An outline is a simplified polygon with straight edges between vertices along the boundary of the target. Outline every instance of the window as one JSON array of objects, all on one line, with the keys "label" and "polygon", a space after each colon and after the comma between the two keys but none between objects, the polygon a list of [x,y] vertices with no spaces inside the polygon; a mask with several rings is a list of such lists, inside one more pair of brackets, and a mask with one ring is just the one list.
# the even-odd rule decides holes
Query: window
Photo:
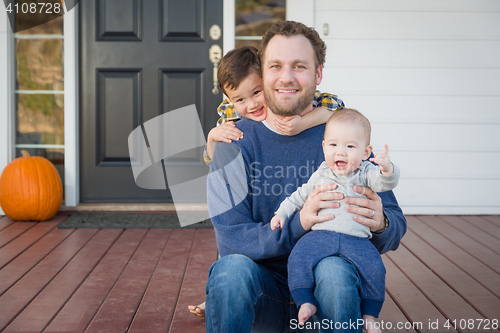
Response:
[{"label": "window", "polygon": [[262,36],[274,22],[286,20],[286,1],[252,0],[236,0],[235,7],[235,16],[236,20],[235,25],[235,47],[237,48],[246,45],[250,45],[254,46],[258,49],[260,49],[260,41]]},{"label": "window", "polygon": [[[27,150],[31,156],[42,156],[50,160],[55,165],[64,183],[64,88],[63,65],[63,16],[58,17],[46,23],[33,27],[37,22],[28,22],[18,16],[16,22],[19,32],[14,34],[15,42],[15,60],[16,72],[15,95],[15,149],[16,157],[21,156],[21,150]],[[35,19],[40,19],[43,14],[31,15]],[[22,24],[26,24],[32,28],[23,30]]]}]

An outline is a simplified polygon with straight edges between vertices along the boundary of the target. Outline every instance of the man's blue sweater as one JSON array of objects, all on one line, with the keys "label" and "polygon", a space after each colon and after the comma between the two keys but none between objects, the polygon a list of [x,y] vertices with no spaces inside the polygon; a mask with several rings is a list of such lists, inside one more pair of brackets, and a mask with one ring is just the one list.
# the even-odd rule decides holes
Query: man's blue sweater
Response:
[{"label": "man's blue sweater", "polygon": [[[280,135],[267,128],[263,123],[244,119],[235,124],[244,134],[244,138],[230,144],[222,142],[218,143],[213,154],[211,169],[207,183],[208,206],[212,222],[214,226],[219,253],[222,257],[231,254],[241,254],[286,277],[287,258],[297,240],[307,232],[302,226],[297,212],[287,220],[282,230],[271,230],[269,223],[280,203],[300,186],[305,183],[324,160],[322,145],[325,124],[317,126],[293,136]],[[385,213],[389,220],[389,228],[379,235],[374,234],[371,240],[381,254],[396,249],[406,230],[406,221],[392,191],[378,193],[382,199]]]}]

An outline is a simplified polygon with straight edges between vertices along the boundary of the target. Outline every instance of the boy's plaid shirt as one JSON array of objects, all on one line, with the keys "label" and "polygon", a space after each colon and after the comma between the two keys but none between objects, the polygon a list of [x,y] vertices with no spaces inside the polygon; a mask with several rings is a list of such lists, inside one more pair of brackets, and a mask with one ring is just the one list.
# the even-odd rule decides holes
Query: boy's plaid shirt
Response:
[{"label": "boy's plaid shirt", "polygon": [[[323,93],[316,91],[313,101],[313,108],[322,107],[333,112],[345,108],[344,102],[335,95],[327,93]],[[217,126],[218,126],[230,121],[234,121],[235,122],[243,118],[236,110],[233,104],[226,98],[219,106],[217,109],[217,111],[220,116],[217,122]],[[206,164],[210,165],[211,160],[208,155],[206,145],[205,147],[203,157]]]},{"label": "boy's plaid shirt", "polygon": [[[326,109],[331,111],[335,111],[344,108],[344,102],[335,95],[327,93],[323,93],[316,91],[313,101],[313,108],[322,107]],[[225,123],[229,121],[237,121],[243,118],[236,110],[233,104],[226,98],[219,106],[217,109],[217,111],[220,116],[217,122],[217,126]]]}]

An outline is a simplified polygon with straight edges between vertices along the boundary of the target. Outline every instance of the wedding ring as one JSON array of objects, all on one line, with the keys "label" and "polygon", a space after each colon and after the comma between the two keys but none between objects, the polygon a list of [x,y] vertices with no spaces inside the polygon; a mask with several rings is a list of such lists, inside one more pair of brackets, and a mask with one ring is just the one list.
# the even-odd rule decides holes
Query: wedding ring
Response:
[{"label": "wedding ring", "polygon": [[373,209],[370,217],[371,218],[373,218],[374,214],[375,216],[375,212]]}]

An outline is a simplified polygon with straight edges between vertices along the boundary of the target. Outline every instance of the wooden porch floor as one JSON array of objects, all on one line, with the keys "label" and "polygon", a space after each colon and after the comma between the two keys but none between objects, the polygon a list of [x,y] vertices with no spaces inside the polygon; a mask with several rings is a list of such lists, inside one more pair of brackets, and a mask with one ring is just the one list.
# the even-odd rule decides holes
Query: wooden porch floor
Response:
[{"label": "wooden porch floor", "polygon": [[[68,215],[57,215],[51,220],[43,223],[15,222],[6,217],[0,218],[0,332],[128,332],[147,333],[152,332],[191,333],[204,332],[204,319],[191,315],[187,309],[187,304],[196,304],[203,300],[208,267],[218,257],[213,229],[126,229],[56,229]],[[500,216],[407,216],[409,228],[400,249],[383,256],[387,271],[387,294],[380,320],[385,332],[497,332],[500,318]],[[449,318],[452,327],[456,323],[457,329],[443,327]]]}]

